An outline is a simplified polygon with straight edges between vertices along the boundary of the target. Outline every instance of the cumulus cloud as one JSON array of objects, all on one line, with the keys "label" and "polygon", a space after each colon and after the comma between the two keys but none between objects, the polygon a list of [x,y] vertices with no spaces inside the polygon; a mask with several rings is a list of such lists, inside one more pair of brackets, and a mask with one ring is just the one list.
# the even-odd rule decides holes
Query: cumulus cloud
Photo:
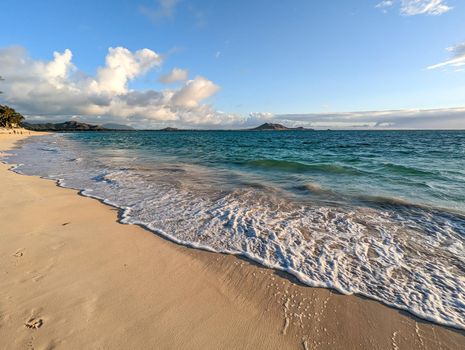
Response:
[{"label": "cumulus cloud", "polygon": [[462,43],[448,48],[446,50],[451,53],[451,55],[450,59],[440,63],[429,66],[427,69],[435,69],[448,66],[453,67],[458,67],[465,66],[465,42]]},{"label": "cumulus cloud", "polygon": [[169,84],[181,81],[184,81],[188,79],[188,70],[178,68],[174,68],[173,70],[166,74],[160,77],[159,81],[166,84]]},{"label": "cumulus cloud", "polygon": [[220,88],[211,81],[201,76],[186,82],[178,89],[168,89],[161,91],[149,90],[141,91],[130,89],[129,83],[162,64],[161,56],[148,48],[133,52],[123,47],[110,48],[106,57],[104,66],[98,68],[95,76],[88,75],[78,69],[72,62],[72,52],[66,49],[63,53],[55,52],[51,61],[35,60],[29,57],[25,49],[21,47],[0,48],[0,59],[1,75],[6,79],[2,83],[2,92],[1,99],[17,108],[20,112],[36,119],[61,120],[70,116],[80,116],[84,120],[94,120],[98,117],[101,121],[125,122],[135,126],[146,127],[166,123],[170,123],[182,126],[187,125],[200,126],[236,123],[242,121],[242,117],[219,112],[201,102],[217,92]]},{"label": "cumulus cloud", "polygon": [[211,81],[203,77],[199,76],[192,80],[188,81],[183,87],[172,96],[173,103],[177,106],[190,108],[198,106],[199,102],[211,96],[216,93],[219,89],[219,87]]},{"label": "cumulus cloud", "polygon": [[97,74],[97,79],[92,82],[90,88],[97,93],[103,92],[110,93],[123,94],[127,92],[127,85],[128,81],[148,72],[152,68],[161,64],[161,57],[152,50],[146,49],[139,50],[134,53],[123,47],[110,48],[106,59],[106,63],[105,67],[99,68]]},{"label": "cumulus cloud", "polygon": [[400,10],[401,14],[408,16],[421,15],[421,14],[430,15],[440,15],[449,11],[453,8],[447,4],[446,0],[384,0],[380,2],[374,7],[382,9],[385,13],[387,8],[394,6],[396,2],[400,4]]}]

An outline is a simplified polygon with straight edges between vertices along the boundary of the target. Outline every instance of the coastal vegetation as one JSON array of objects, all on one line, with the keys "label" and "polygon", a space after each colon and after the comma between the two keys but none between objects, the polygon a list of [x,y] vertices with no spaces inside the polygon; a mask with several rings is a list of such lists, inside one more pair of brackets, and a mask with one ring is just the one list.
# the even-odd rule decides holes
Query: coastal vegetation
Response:
[{"label": "coastal vegetation", "polygon": [[[24,118],[21,114],[17,112],[12,108],[6,105],[1,105],[0,103],[0,127],[9,128],[19,127],[24,119]],[[4,79],[1,75],[0,77],[0,81],[3,81]],[[0,95],[4,92],[0,91]]]},{"label": "coastal vegetation", "polygon": [[21,114],[17,112],[12,108],[6,105],[0,105],[0,127],[11,128],[20,127],[22,122],[24,118]]}]

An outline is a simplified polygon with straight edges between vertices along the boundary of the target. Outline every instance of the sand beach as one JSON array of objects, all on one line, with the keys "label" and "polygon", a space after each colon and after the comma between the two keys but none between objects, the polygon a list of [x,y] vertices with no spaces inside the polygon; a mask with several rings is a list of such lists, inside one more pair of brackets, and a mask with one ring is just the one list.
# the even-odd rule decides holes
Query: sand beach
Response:
[{"label": "sand beach", "polygon": [[[287,274],[262,267],[241,257],[208,252],[184,247],[137,226],[119,224],[117,210],[96,200],[80,196],[75,190],[60,188],[52,181],[9,172],[10,165],[1,163],[0,172],[0,349],[432,349],[465,349],[465,333],[460,330],[436,325],[367,298],[343,295],[327,289],[304,286]],[[19,139],[31,136],[26,132],[13,134],[3,130],[0,134],[0,149],[5,155]]]}]

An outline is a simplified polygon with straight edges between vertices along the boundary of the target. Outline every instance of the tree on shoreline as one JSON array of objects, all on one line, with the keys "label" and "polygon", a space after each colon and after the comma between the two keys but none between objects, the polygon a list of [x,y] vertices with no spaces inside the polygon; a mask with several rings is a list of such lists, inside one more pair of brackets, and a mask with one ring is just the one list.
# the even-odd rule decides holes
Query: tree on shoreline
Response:
[{"label": "tree on shoreline", "polygon": [[12,108],[8,106],[4,105],[0,105],[0,127],[12,128],[19,127],[24,119],[24,118],[21,114],[17,112]]},{"label": "tree on shoreline", "polygon": [[[24,119],[24,118],[21,114],[17,112],[12,108],[6,105],[1,105],[0,103],[0,127],[13,128],[21,126],[21,124]],[[0,82],[4,80],[4,79],[1,75],[0,78]],[[0,95],[4,92],[0,91]]]}]

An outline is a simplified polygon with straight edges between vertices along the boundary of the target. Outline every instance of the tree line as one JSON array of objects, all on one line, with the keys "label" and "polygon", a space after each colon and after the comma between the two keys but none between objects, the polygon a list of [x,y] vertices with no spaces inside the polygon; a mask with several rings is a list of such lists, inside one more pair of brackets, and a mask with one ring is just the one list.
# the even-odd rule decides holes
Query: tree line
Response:
[{"label": "tree line", "polygon": [[21,114],[17,112],[12,108],[8,106],[4,105],[0,105],[0,127],[4,127],[8,128],[19,127],[24,119],[24,118]]},{"label": "tree line", "polygon": [[[17,112],[12,108],[8,106],[0,104],[0,127],[5,127],[10,128],[15,127],[19,127],[24,119],[24,118],[21,114]],[[0,81],[4,80],[2,76],[0,76]],[[0,91],[1,95],[2,91]]]}]

